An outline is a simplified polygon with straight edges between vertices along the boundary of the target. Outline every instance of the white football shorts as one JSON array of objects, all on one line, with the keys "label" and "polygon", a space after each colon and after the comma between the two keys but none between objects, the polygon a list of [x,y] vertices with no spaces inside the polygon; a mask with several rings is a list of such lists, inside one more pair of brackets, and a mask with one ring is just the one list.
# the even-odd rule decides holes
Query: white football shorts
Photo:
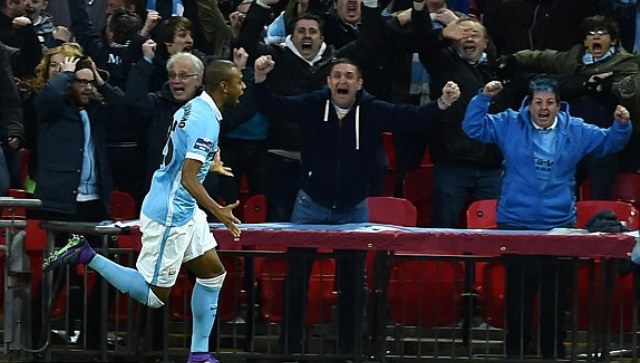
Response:
[{"label": "white football shorts", "polygon": [[152,285],[160,287],[170,287],[174,285],[182,264],[202,255],[209,250],[215,248],[217,244],[209,228],[205,212],[198,208],[190,221],[183,226],[175,227],[167,227],[150,219],[142,213],[140,217],[140,229],[142,233],[142,247],[136,265],[137,270],[142,274],[145,280]]}]

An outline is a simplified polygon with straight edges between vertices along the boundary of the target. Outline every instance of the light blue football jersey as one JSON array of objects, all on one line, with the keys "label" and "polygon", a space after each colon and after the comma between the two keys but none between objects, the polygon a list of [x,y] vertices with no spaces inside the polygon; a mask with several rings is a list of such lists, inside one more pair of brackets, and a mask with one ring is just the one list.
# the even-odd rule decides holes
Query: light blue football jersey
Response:
[{"label": "light blue football jersey", "polygon": [[145,198],[142,207],[142,213],[151,219],[166,226],[181,226],[187,223],[192,218],[197,207],[196,201],[181,183],[183,166],[185,159],[200,160],[203,164],[198,173],[198,179],[202,182],[207,174],[215,152],[218,147],[218,138],[222,117],[221,113],[210,96],[205,91],[202,94],[187,103],[174,114],[173,122],[168,131],[167,142],[163,150],[163,161],[158,170],[154,173],[150,189]]}]

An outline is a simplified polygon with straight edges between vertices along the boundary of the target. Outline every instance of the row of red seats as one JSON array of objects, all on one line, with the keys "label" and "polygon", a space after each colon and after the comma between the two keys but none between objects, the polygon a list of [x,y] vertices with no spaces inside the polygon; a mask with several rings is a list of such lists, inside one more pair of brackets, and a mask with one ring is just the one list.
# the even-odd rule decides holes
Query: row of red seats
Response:
[{"label": "row of red seats", "polygon": [[[424,326],[446,326],[454,324],[461,319],[465,273],[463,262],[451,261],[418,260],[409,258],[395,259],[391,264],[388,291],[389,319],[396,323]],[[477,263],[477,274],[479,278],[475,285],[476,291],[480,293],[484,320],[492,326],[504,327],[504,268],[502,263]],[[370,221],[409,226],[415,225],[416,209],[410,202],[398,198],[380,197],[370,199]],[[276,323],[281,321],[281,284],[285,273],[283,261],[256,268],[258,281],[269,281],[260,285],[263,294],[274,299],[261,308],[262,316]],[[578,225],[583,226],[594,213],[603,209],[613,209],[632,230],[640,227],[637,208],[627,203],[616,201],[580,201],[578,205]],[[628,331],[631,325],[632,275],[616,277],[621,287],[614,290],[615,294],[613,313],[613,328]],[[322,303],[315,301],[323,307],[329,306],[335,302],[335,292],[327,290],[323,293],[323,286],[331,288],[334,275],[332,263],[327,270],[315,265],[310,291],[316,299],[325,299]],[[495,200],[474,202],[468,209],[467,227],[472,228],[495,228]],[[584,265],[579,268],[577,286],[580,295],[578,329],[586,330],[588,326],[588,311],[593,308],[593,292],[588,289],[588,267]],[[250,198],[245,205],[245,216],[265,217],[266,207],[263,195]],[[307,317],[307,324],[327,323],[329,318],[326,308],[322,308],[323,313]],[[426,253],[430,251],[397,251],[396,253],[406,255]],[[372,271],[373,254],[368,254],[367,259],[368,272]],[[599,271],[600,262],[596,260],[595,272]],[[371,287],[374,279],[369,274],[368,282]],[[326,281],[327,285],[321,286],[318,281]],[[315,264],[323,264],[325,260],[318,260]],[[594,281],[599,282],[599,274]],[[621,315],[628,319],[620,319]],[[596,284],[595,288],[602,288]],[[273,291],[278,291],[274,296]]]},{"label": "row of red seats", "polygon": [[[425,261],[394,259],[390,267],[388,290],[389,316],[389,320],[403,324],[430,326],[443,326],[453,324],[460,316],[459,310],[464,282],[464,267],[461,263],[444,261]],[[309,305],[305,322],[309,326],[315,324],[325,324],[329,322],[331,315],[330,307],[336,302],[337,294],[334,290],[335,262],[332,258],[320,258],[315,261],[309,286],[308,297]],[[284,259],[267,259],[256,265],[256,278],[263,300],[260,310],[261,316],[269,322],[280,323],[282,319],[282,287],[286,270],[286,263]],[[389,197],[370,197],[368,201],[369,207],[369,220],[374,223],[391,224],[403,226],[416,226],[417,212],[413,204],[405,199]],[[249,197],[244,206],[244,223],[257,223],[264,222],[266,218],[266,202],[263,195]],[[367,282],[371,292],[374,288],[373,267],[375,252],[368,252],[367,257]],[[425,253],[425,251],[412,251],[416,253]],[[402,253],[411,253],[411,251],[402,251]]]},{"label": "row of red seats", "polygon": [[[633,300],[633,273],[621,275],[613,273],[614,286],[604,286],[601,266],[603,261],[596,257],[594,261],[593,276],[590,276],[590,268],[588,264],[582,264],[578,267],[577,279],[573,287],[578,289],[578,311],[573,313],[578,315],[578,330],[585,330],[589,329],[589,318],[594,312],[602,308],[603,301],[597,301],[593,291],[601,291],[608,287],[613,293],[613,302],[611,306],[611,330],[616,331],[632,332]],[[499,262],[492,262],[479,265],[480,282],[476,287],[482,297],[482,310],[484,320],[492,326],[504,327],[505,282],[505,274],[504,265]],[[627,228],[634,230],[640,229],[640,216],[637,208],[629,203],[618,201],[597,201],[585,200],[576,202],[577,226],[584,227],[593,215],[603,210],[613,210],[620,220],[626,222]],[[467,210],[467,228],[497,229],[495,218],[497,200],[492,199],[477,201],[471,204]],[[593,283],[590,289],[590,279]]]}]

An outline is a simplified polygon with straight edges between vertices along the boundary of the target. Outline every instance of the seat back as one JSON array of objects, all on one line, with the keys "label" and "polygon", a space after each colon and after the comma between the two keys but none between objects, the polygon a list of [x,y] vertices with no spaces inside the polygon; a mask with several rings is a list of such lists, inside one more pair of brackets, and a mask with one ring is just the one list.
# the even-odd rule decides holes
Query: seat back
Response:
[{"label": "seat back", "polygon": [[[636,208],[640,208],[640,173],[619,173],[616,178],[612,194],[612,199],[627,202],[633,204]],[[580,186],[579,191],[579,196],[580,200],[591,200],[590,189],[590,184],[587,178]]]},{"label": "seat back", "polygon": [[[391,264],[391,275],[388,289],[389,319],[396,323],[428,327],[452,325],[460,316],[461,299],[464,283],[464,267],[462,263],[458,262],[425,260],[421,259],[394,259]],[[371,222],[399,225],[412,227],[416,225],[417,210],[408,199],[385,197],[370,197],[368,201],[369,205],[369,216]],[[368,285],[373,286],[373,278],[372,274],[374,253],[370,252],[367,256]]]},{"label": "seat back", "polygon": [[439,261],[420,259],[402,259],[393,259],[390,274],[388,292],[388,314],[389,320],[395,323],[425,327],[436,327],[449,326],[460,320],[462,316],[462,299],[464,288],[464,264],[459,261]]},{"label": "seat back", "polygon": [[415,226],[416,224],[417,212],[415,206],[409,201],[403,198],[387,197],[370,197],[367,199],[369,211],[369,221],[375,223],[390,224],[404,226]]},{"label": "seat back", "polygon": [[[334,289],[335,279],[335,259],[329,258],[318,258],[314,261],[309,281],[309,287],[307,293],[307,305],[305,323],[308,327],[315,324],[326,324],[330,321],[332,307],[337,301],[337,293]],[[282,323],[284,311],[283,296],[284,281],[287,270],[286,261],[282,258],[269,258],[263,262],[259,280],[261,295],[260,313],[262,318],[269,323]]]},{"label": "seat back", "polygon": [[473,202],[468,206],[466,214],[467,228],[492,229],[497,228],[496,219],[495,221],[497,201],[496,199],[489,199],[485,200],[480,200]]},{"label": "seat back", "polygon": [[[368,197],[369,221],[375,223],[397,225],[411,227],[416,227],[417,212],[415,206],[409,201],[403,198],[385,197]],[[376,255],[376,251],[367,251],[366,256],[367,284],[370,289],[374,287],[374,260]]]},{"label": "seat back", "polygon": [[[475,264],[475,275],[478,280],[474,282],[476,292],[480,295],[481,312],[485,321],[492,326],[502,327],[504,323],[504,311],[505,295],[504,284],[505,280],[504,265],[501,261],[495,262],[480,262]],[[467,208],[466,215],[466,228],[491,229],[498,228],[495,220],[497,200],[495,199],[473,201]]]},{"label": "seat back", "polygon": [[639,208],[640,204],[640,174],[636,173],[621,173],[617,175],[616,183],[614,186],[614,199],[627,202],[632,204]]},{"label": "seat back", "polygon": [[137,218],[137,212],[135,199],[128,193],[118,190],[114,190],[111,194],[111,218],[114,220],[132,220]]},{"label": "seat back", "polygon": [[250,197],[245,201],[243,208],[243,223],[262,223],[266,222],[267,209],[266,202],[266,197],[262,194],[258,194]]},{"label": "seat back", "polygon": [[604,210],[611,210],[617,215],[619,220],[625,222],[629,229],[640,229],[640,216],[637,209],[631,204],[626,202],[609,200],[586,200],[576,202],[576,226],[583,229],[587,223],[595,214]]},{"label": "seat back", "polygon": [[413,203],[417,210],[417,225],[421,227],[428,227],[430,223],[432,215],[433,195],[433,165],[422,165],[420,168],[407,172],[404,177],[403,182],[403,197]]},{"label": "seat back", "polygon": [[[578,268],[576,285],[578,289],[578,330],[589,330],[589,318],[597,311],[603,309],[599,304],[600,300],[594,295],[596,291],[603,289],[600,259],[595,259],[594,273],[590,273],[587,265],[581,264]],[[613,290],[613,296],[611,310],[611,327],[614,333],[622,331],[627,332],[632,331],[632,322],[634,298],[633,293],[633,274],[620,275],[614,273],[613,279],[615,279]],[[583,200],[576,202],[576,226],[582,229],[595,214],[604,210],[610,210],[614,212],[620,221],[625,222],[629,229],[640,229],[640,217],[637,209],[631,203],[614,200]],[[592,284],[588,281],[593,278]],[[591,291],[590,286],[596,290]]]},{"label": "seat back", "polygon": [[[225,255],[226,256],[219,256],[226,272],[226,276],[219,295],[216,318],[222,323],[228,322],[241,315],[241,304],[246,298],[246,294],[244,282],[244,257]],[[171,291],[169,299],[169,316],[176,321],[183,322],[192,322],[191,298],[195,284],[195,278],[189,275],[183,267],[179,274],[176,282]]]}]

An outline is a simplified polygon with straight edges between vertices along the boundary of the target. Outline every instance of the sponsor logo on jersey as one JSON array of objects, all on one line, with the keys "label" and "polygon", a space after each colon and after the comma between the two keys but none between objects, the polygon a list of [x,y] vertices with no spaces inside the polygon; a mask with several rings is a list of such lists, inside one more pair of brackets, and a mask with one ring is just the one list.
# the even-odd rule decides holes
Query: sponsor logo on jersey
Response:
[{"label": "sponsor logo on jersey", "polygon": [[213,147],[213,141],[207,138],[198,138],[195,142],[193,148],[197,150],[205,152],[209,152]]}]

